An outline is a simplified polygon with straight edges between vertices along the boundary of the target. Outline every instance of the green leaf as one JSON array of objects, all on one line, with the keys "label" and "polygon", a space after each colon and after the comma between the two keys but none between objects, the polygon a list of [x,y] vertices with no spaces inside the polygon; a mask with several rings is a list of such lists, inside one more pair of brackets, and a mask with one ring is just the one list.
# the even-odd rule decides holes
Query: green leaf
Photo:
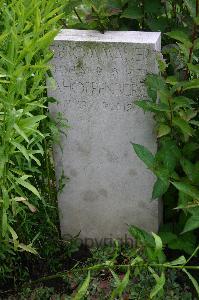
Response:
[{"label": "green leaf", "polygon": [[151,272],[156,281],[156,285],[155,286],[150,293],[150,299],[153,299],[159,292],[163,290],[165,283],[166,279],[165,281],[165,275],[163,271],[161,274],[161,276],[159,276],[153,271],[155,270],[150,270],[153,268],[149,268],[149,269]]},{"label": "green leaf", "polygon": [[132,236],[133,237],[142,244],[146,246],[152,247],[153,248],[155,247],[155,243],[153,238],[151,234],[150,234],[144,230],[133,225],[131,225],[128,230],[129,232]]},{"label": "green leaf", "polygon": [[161,231],[159,232],[159,236],[160,236],[162,241],[164,245],[168,244],[172,241],[176,240],[177,239],[177,235],[171,232],[167,231]]},{"label": "green leaf", "polygon": [[180,257],[170,262],[169,261],[169,265],[175,266],[180,265],[185,265],[186,263],[186,258],[184,256],[180,256]]},{"label": "green leaf", "polygon": [[174,117],[173,120],[173,124],[178,127],[179,127],[179,128],[182,132],[184,134],[191,136],[193,135],[193,130],[191,126],[190,126],[188,122],[183,119],[178,117]]},{"label": "green leaf", "polygon": [[[116,299],[114,298],[118,295],[121,299],[122,294],[125,290],[125,289],[127,286],[129,282],[130,269],[128,269],[123,279],[120,281],[116,274],[114,273],[116,272],[111,271],[112,275],[113,273],[114,279],[118,279],[116,281],[117,286],[114,290],[111,296],[111,299]],[[119,283],[118,281],[119,280]]]},{"label": "green leaf", "polygon": [[159,112],[157,111],[163,112],[161,111],[165,112],[169,112],[170,111],[169,106],[164,104],[160,103],[157,104],[151,101],[143,100],[139,100],[134,102],[137,106],[141,107],[144,111]]},{"label": "green leaf", "polygon": [[194,65],[190,63],[187,64],[190,71],[197,74],[199,73],[199,64],[195,65]]},{"label": "green leaf", "polygon": [[18,125],[22,128],[31,128],[36,127],[38,126],[40,121],[46,118],[46,116],[42,115],[36,115],[38,116],[33,116],[25,118],[26,119],[21,119],[18,124],[20,124]]},{"label": "green leaf", "polygon": [[40,199],[41,199],[41,197],[38,191],[33,185],[26,181],[21,177],[21,178],[16,179],[17,182],[19,182],[17,183],[21,185],[30,191],[34,194]]},{"label": "green leaf", "polygon": [[81,287],[79,289],[77,293],[74,297],[74,300],[79,300],[83,299],[87,292],[89,286],[90,280],[90,271],[89,271],[87,276]]},{"label": "green leaf", "polygon": [[10,232],[12,236],[13,241],[16,241],[18,238],[18,236],[15,230],[8,224],[8,229]]},{"label": "green leaf", "polygon": [[1,223],[2,225],[1,226],[2,236],[5,237],[8,229],[8,219],[7,212],[5,208],[3,208],[1,214],[2,212],[2,218],[1,216],[2,221],[1,219],[2,223]]},{"label": "green leaf", "polygon": [[185,32],[181,31],[172,31],[168,33],[165,33],[170,37],[176,40],[181,42],[181,43],[185,44],[187,48],[191,48],[192,46],[192,44],[190,40],[188,35]]},{"label": "green leaf", "polygon": [[23,145],[13,141],[11,141],[11,144],[19,150],[24,156],[29,162],[30,160],[29,154],[27,150]]},{"label": "green leaf", "polygon": [[185,146],[183,148],[183,154],[190,159],[194,156],[195,152],[199,149],[199,144],[197,143],[192,142],[192,143],[185,144]]},{"label": "green leaf", "polygon": [[168,243],[168,247],[173,250],[182,250],[191,255],[195,248],[196,239],[193,233],[194,232],[189,232],[177,236],[177,238],[172,240]]},{"label": "green leaf", "polygon": [[188,183],[184,182],[172,182],[173,185],[180,191],[190,196],[194,199],[199,200],[199,190],[194,186]]},{"label": "green leaf", "polygon": [[153,238],[154,236],[155,244],[155,252],[157,253],[161,251],[162,251],[163,246],[161,238],[159,236],[152,232]]},{"label": "green leaf", "polygon": [[16,124],[14,124],[14,128],[19,135],[29,143],[28,137],[27,136],[23,130]]},{"label": "green leaf", "polygon": [[196,0],[184,0],[185,3],[190,13],[190,14],[193,18],[196,17]]},{"label": "green leaf", "polygon": [[193,103],[194,105],[194,101],[192,99],[182,96],[177,96],[179,97],[175,97],[173,98],[174,110],[177,110],[182,107],[190,107],[190,109]]},{"label": "green leaf", "polygon": [[152,195],[152,199],[156,199],[161,197],[164,193],[165,194],[168,189],[169,185],[169,180],[168,183],[165,183],[165,181],[163,181],[159,178],[158,177],[154,185]]},{"label": "green leaf", "polygon": [[182,269],[187,275],[193,284],[198,295],[199,298],[199,285],[195,278],[185,269]]},{"label": "green leaf", "polygon": [[166,135],[170,133],[171,129],[169,126],[164,124],[160,124],[158,128],[157,135],[158,139],[159,138]]},{"label": "green leaf", "polygon": [[[157,177],[161,177],[164,182],[167,183],[168,179],[172,173],[173,173],[178,162],[181,156],[181,153],[177,145],[176,146],[176,141],[171,139],[170,137],[163,137],[160,141],[159,149],[156,154],[155,157],[155,163],[154,173],[155,173]],[[163,175],[164,179],[162,177]]]},{"label": "green leaf", "polygon": [[143,12],[141,7],[139,5],[138,7],[138,2],[136,3],[130,3],[132,2],[128,3],[128,7],[125,9],[121,15],[121,18],[138,19],[142,18],[143,16]]},{"label": "green leaf", "polygon": [[180,161],[181,167],[182,165],[183,170],[191,182],[192,180],[193,182],[194,170],[194,165],[188,160],[184,158],[183,157]]},{"label": "green leaf", "polygon": [[185,225],[182,233],[185,233],[196,229],[199,228],[199,215],[194,215],[190,217],[187,221]]},{"label": "green leaf", "polygon": [[182,87],[185,92],[185,90],[194,89],[198,89],[199,87],[199,79],[192,79],[192,80],[185,82],[182,84]]},{"label": "green leaf", "polygon": [[155,102],[157,99],[157,92],[160,91],[164,91],[166,89],[166,85],[165,81],[161,76],[154,74],[149,74],[148,76],[147,74],[146,81],[147,90],[149,97],[151,97]]},{"label": "green leaf", "polygon": [[161,1],[162,0],[152,0],[154,1],[149,0],[145,0],[144,2],[144,6],[145,12],[149,14],[152,13],[160,15],[159,14],[162,8]]},{"label": "green leaf", "polygon": [[37,44],[36,44],[38,49],[43,49],[49,46],[53,41],[58,32],[58,31],[59,30],[56,29],[52,30],[48,32],[43,36],[37,40]]},{"label": "green leaf", "polygon": [[117,286],[118,285],[120,284],[120,280],[118,275],[112,270],[110,270],[113,277]]},{"label": "green leaf", "polygon": [[33,254],[38,255],[38,253],[32,246],[32,244],[27,245],[20,243],[18,245],[19,248],[27,252],[29,252]]},{"label": "green leaf", "polygon": [[144,162],[149,169],[153,169],[154,160],[154,156],[153,155],[148,149],[141,145],[133,143],[131,143],[135,152],[140,159]]}]

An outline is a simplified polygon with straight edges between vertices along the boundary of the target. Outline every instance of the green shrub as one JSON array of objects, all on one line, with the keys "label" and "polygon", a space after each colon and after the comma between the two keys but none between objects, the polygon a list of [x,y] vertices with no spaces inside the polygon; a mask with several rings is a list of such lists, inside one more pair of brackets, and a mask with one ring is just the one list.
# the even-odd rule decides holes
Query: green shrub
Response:
[{"label": "green shrub", "polygon": [[17,270],[18,257],[15,253],[25,251],[34,254],[38,254],[32,242],[40,243],[40,250],[45,245],[45,241],[49,234],[49,225],[52,229],[52,219],[55,214],[57,219],[57,210],[52,209],[52,205],[56,205],[56,198],[53,174],[50,157],[51,153],[50,140],[50,122],[46,115],[48,102],[45,79],[49,68],[49,61],[53,55],[49,47],[57,33],[59,26],[58,21],[62,16],[61,12],[62,8],[56,0],[12,0],[10,1],[0,1],[0,25],[1,31],[0,40],[1,44],[0,59],[0,279],[12,278]]}]

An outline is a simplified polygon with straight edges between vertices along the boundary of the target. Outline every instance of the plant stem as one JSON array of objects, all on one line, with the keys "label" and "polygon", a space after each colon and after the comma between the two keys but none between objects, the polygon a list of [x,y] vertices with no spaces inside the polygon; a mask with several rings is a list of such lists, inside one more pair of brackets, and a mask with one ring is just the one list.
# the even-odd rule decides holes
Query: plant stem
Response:
[{"label": "plant stem", "polygon": [[[154,267],[158,267],[173,269],[180,269],[180,270],[184,269],[199,270],[199,266],[184,266],[178,265],[180,266],[175,266],[167,264],[152,264],[140,263],[142,264],[128,265],[130,264],[124,265],[118,265],[104,264],[100,264],[89,267],[78,268],[74,271],[81,272],[90,271],[94,271],[108,269],[124,269],[142,267],[148,268],[149,266]],[[31,282],[31,284],[39,283],[39,282],[51,280],[58,278],[61,278],[65,276],[70,273],[71,273],[71,270],[67,270],[69,271],[60,272],[56,274],[53,275],[45,276],[41,278]]]},{"label": "plant stem", "polygon": [[81,24],[82,23],[83,25],[83,22],[76,9],[75,7],[74,10],[74,11],[77,17]]}]

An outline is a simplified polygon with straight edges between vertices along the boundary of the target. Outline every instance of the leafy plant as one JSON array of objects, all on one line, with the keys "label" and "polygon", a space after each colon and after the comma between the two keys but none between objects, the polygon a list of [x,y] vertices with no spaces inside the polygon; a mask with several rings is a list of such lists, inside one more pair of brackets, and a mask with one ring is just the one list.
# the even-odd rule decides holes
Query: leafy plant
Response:
[{"label": "leafy plant", "polygon": [[[191,299],[195,300],[199,293],[199,285],[191,272],[199,270],[199,266],[191,266],[189,263],[192,257],[196,254],[199,249],[198,246],[187,260],[183,255],[173,260],[167,260],[165,255],[161,238],[157,235],[153,233],[151,234],[134,226],[130,226],[129,232],[136,241],[136,247],[132,248],[127,246],[119,246],[117,241],[110,257],[110,247],[93,250],[93,256],[82,266],[77,266],[71,270],[58,273],[52,276],[40,278],[40,282],[50,279],[69,278],[69,286],[76,286],[73,292],[67,299],[90,299],[97,296],[97,299],[122,299],[126,297],[128,299],[153,299],[157,300],[164,299],[182,299]],[[184,279],[183,274],[187,275],[187,277],[195,290],[196,298],[186,283],[184,290],[177,284],[176,278],[177,274]],[[101,260],[100,251],[101,251],[104,261]]]},{"label": "leafy plant", "polygon": [[[190,254],[196,245],[196,232],[199,227],[199,212],[198,159],[197,154],[199,146],[198,135],[198,96],[197,92],[199,88],[198,73],[197,67],[198,63],[197,29],[198,21],[198,13],[199,5],[198,1],[184,1],[184,5],[190,12],[189,18],[185,19],[187,22],[181,30],[175,30],[167,33],[167,36],[176,41],[175,50],[175,55],[172,49],[175,47],[171,45],[170,51],[166,50],[166,61],[161,61],[160,64],[162,75],[147,75],[146,83],[150,99],[145,101],[138,101],[135,103],[145,111],[153,112],[156,122],[156,126],[159,145],[158,152],[154,155],[147,149],[141,145],[133,144],[134,150],[138,156],[157,177],[153,190],[152,199],[156,199],[165,195],[164,199],[166,203],[172,211],[169,216],[164,216],[173,224],[162,229],[162,236],[164,243],[168,244],[172,249],[181,249]],[[173,64],[173,55],[180,60],[178,65]],[[169,45],[165,48],[168,49]]]},{"label": "leafy plant", "polygon": [[4,280],[15,276],[19,270],[16,266],[21,265],[20,260],[24,251],[34,255],[38,253],[35,245],[42,249],[41,243],[45,243],[49,236],[47,228],[51,227],[55,236],[59,237],[59,232],[56,227],[57,221],[53,224],[52,219],[57,220],[56,199],[56,194],[52,157],[52,122],[47,116],[47,108],[48,100],[45,81],[49,66],[49,61],[53,55],[49,48],[59,29],[59,21],[62,16],[62,6],[56,1],[13,0],[9,1],[0,1],[0,25],[1,31],[0,40],[1,44],[0,61],[0,182],[0,278]]}]

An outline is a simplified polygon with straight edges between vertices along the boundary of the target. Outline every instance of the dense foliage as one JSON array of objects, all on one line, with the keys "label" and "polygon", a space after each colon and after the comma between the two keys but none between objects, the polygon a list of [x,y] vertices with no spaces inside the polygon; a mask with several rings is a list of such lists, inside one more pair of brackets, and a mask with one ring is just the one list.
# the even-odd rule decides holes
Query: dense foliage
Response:
[{"label": "dense foliage", "polygon": [[[1,31],[0,40],[1,44],[0,59],[0,278],[1,284],[8,277],[16,280],[15,276],[20,273],[20,262],[15,252],[20,253],[24,251],[38,254],[32,242],[38,247],[41,256],[45,251],[45,246],[50,235],[60,236],[56,226],[58,218],[57,210],[51,207],[56,205],[56,197],[54,185],[54,173],[52,167],[51,142],[53,137],[51,128],[56,128],[47,116],[47,101],[45,78],[49,68],[48,62],[53,57],[49,47],[58,31],[58,21],[62,16],[60,12],[61,8],[55,1],[36,1],[15,0],[11,1],[0,1],[0,27]],[[57,245],[50,245],[46,251],[53,247]]]},{"label": "dense foliage", "polygon": [[[60,28],[98,29],[103,33],[106,30],[141,30],[162,32],[162,56],[157,56],[161,74],[155,75],[149,74],[146,80],[149,99],[135,101],[145,111],[154,113],[159,147],[155,155],[141,145],[133,144],[133,148],[139,157],[157,177],[153,190],[152,199],[163,198],[164,208],[164,223],[158,235],[147,233],[131,225],[129,232],[137,240],[137,248],[128,250],[127,256],[116,242],[114,251],[108,258],[104,256],[102,262],[92,260],[86,267],[79,266],[71,271],[52,275],[52,278],[63,278],[67,286],[72,275],[81,278],[85,277],[85,272],[90,271],[73,299],[82,299],[90,294],[93,278],[104,273],[113,280],[112,288],[107,299],[122,299],[122,295],[128,295],[129,299],[139,299],[140,295],[150,299],[180,299],[181,295],[174,294],[170,297],[167,291],[170,278],[167,269],[181,270],[188,276],[199,296],[199,287],[190,270],[198,271],[199,267],[190,265],[197,256],[198,247],[199,209],[199,123],[198,116],[199,64],[199,40],[198,36],[199,14],[199,0],[142,0],[65,0],[0,0],[0,132],[0,285],[29,281],[31,277],[30,270],[39,261],[48,265],[46,272],[60,271],[60,264],[78,248],[74,240],[67,245],[60,241],[56,196],[55,181],[52,158],[52,144],[59,135],[58,123],[62,123],[62,119],[53,120],[48,116],[47,102],[55,100],[47,97],[46,86],[46,76],[49,84],[53,81],[49,69],[49,62],[53,55],[49,47]],[[145,275],[149,280],[149,284],[146,288],[146,294],[133,293],[131,286],[134,277],[141,283]],[[165,258],[164,247],[168,247],[173,250],[180,250],[179,258],[173,254],[175,260]],[[51,290],[38,290],[42,299],[49,299]],[[195,299],[191,295],[186,294],[183,299]],[[43,277],[41,282],[49,278]],[[57,258],[61,253],[62,259]]]}]

